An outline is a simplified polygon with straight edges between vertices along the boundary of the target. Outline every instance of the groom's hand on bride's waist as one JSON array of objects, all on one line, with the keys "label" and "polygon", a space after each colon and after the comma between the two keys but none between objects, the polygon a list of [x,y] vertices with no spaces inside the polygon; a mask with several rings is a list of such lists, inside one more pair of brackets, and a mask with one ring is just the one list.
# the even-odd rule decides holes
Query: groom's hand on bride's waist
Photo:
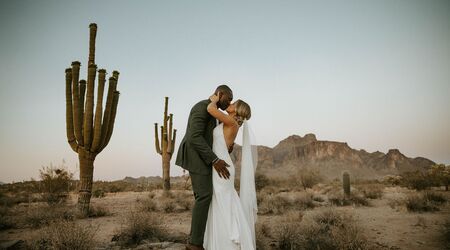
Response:
[{"label": "groom's hand on bride's waist", "polygon": [[218,159],[213,162],[213,166],[218,173],[221,178],[229,179],[230,174],[227,168],[229,166],[224,160]]}]

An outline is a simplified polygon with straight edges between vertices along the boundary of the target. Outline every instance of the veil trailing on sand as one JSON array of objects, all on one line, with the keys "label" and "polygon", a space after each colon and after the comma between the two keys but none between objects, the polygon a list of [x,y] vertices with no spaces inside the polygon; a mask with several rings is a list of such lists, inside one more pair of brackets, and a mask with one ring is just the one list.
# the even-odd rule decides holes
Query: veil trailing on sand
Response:
[{"label": "veil trailing on sand", "polygon": [[254,135],[249,127],[248,121],[244,119],[243,126],[243,133],[241,169],[240,182],[240,200],[246,217],[252,233],[253,243],[256,250],[255,225],[257,217],[257,204],[255,182],[255,173],[258,161],[257,148]]}]

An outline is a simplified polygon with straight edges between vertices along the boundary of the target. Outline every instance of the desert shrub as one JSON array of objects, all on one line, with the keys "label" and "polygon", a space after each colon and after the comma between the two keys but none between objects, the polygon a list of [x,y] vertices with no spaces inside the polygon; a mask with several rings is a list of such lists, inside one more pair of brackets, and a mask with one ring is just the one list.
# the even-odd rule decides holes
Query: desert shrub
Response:
[{"label": "desert shrub", "polygon": [[423,193],[424,198],[429,201],[432,202],[439,204],[443,204],[443,203],[447,202],[447,198],[442,194],[437,192],[432,192],[428,191]]},{"label": "desert shrub", "polygon": [[294,198],[293,206],[298,209],[305,209],[314,208],[315,206],[313,202],[313,195],[310,193],[303,192],[299,194]]},{"label": "desert shrub", "polygon": [[413,189],[420,190],[428,189],[429,187],[433,186],[433,181],[427,173],[419,172],[421,171],[417,171],[415,172],[406,172],[402,174],[402,185]]},{"label": "desert shrub", "polygon": [[450,220],[448,220],[444,223],[443,228],[443,235],[446,242],[447,248],[448,249],[450,249]]},{"label": "desert shrub", "polygon": [[179,194],[175,196],[175,204],[178,204],[182,211],[185,210],[183,211],[191,210],[194,204],[194,201],[191,195],[187,195],[183,193],[179,193]]},{"label": "desert shrub", "polygon": [[443,165],[445,164],[434,164],[428,171],[428,175],[431,180],[433,184],[433,186],[445,186],[445,188],[448,192],[448,187],[450,184],[450,165],[448,166]]},{"label": "desert shrub", "polygon": [[438,211],[439,209],[437,205],[440,204],[428,198],[430,197],[425,193],[423,194],[417,194],[409,195],[407,199],[406,200],[406,204],[405,204],[408,211],[415,212],[427,212]]},{"label": "desert shrub", "polygon": [[269,185],[270,182],[267,176],[258,172],[256,172],[255,175],[255,187],[257,191],[261,190],[262,189],[268,185]]},{"label": "desert shrub", "polygon": [[61,206],[40,206],[38,207],[29,208],[27,212],[24,217],[23,222],[26,226],[30,226],[36,228],[49,225],[53,222],[63,220],[70,221],[74,220],[76,213],[74,209],[69,207]]},{"label": "desert shrub", "polygon": [[287,199],[286,198],[279,195],[268,195],[263,200],[258,206],[258,210],[260,214],[281,214],[288,210],[291,206],[291,202]]},{"label": "desert shrub", "polygon": [[0,230],[3,230],[7,229],[12,228],[16,225],[15,224],[12,219],[9,215],[9,208],[5,206],[0,206]]},{"label": "desert shrub", "polygon": [[355,219],[350,215],[346,213],[337,211],[333,208],[327,208],[321,210],[312,212],[306,215],[300,220],[288,218],[285,223],[281,223],[277,228],[276,238],[279,244],[279,249],[305,249],[309,250],[324,249],[368,249],[368,244],[367,240],[363,235],[362,229],[358,225]]},{"label": "desert shrub", "polygon": [[350,195],[351,196],[347,197],[342,193],[344,192],[334,192],[336,193],[331,193],[327,196],[329,201],[332,205],[341,206],[353,205],[358,206],[368,206],[369,204],[366,197],[359,193],[353,192],[352,191]]},{"label": "desert shrub", "polygon": [[387,185],[396,186],[401,184],[402,182],[402,176],[398,175],[387,175],[383,177],[382,182],[383,184]]},{"label": "desert shrub", "polygon": [[121,246],[127,246],[139,244],[142,240],[147,239],[162,239],[165,234],[166,234],[165,229],[161,226],[161,221],[156,214],[152,213],[145,213],[132,210],[128,214],[119,232],[114,236],[113,240],[117,241]]},{"label": "desert shrub", "polygon": [[162,199],[160,202],[162,211],[164,211],[166,213],[171,213],[175,211],[175,206],[174,199]]},{"label": "desert shrub", "polygon": [[303,188],[305,190],[308,188],[310,188],[324,180],[324,177],[321,175],[319,170],[315,170],[307,168],[301,168],[298,173],[296,177],[297,181]]},{"label": "desert shrub", "polygon": [[154,199],[152,198],[146,198],[140,201],[140,207],[142,211],[151,212],[157,211],[157,205]]},{"label": "desert shrub", "polygon": [[96,189],[92,192],[92,196],[96,198],[101,198],[105,197],[105,193],[103,189]]},{"label": "desert shrub", "polygon": [[41,171],[39,169],[41,181],[39,184],[39,189],[43,194],[44,199],[50,204],[52,204],[66,201],[70,187],[71,182],[74,175],[63,168],[56,168],[51,165],[48,167],[42,167]]},{"label": "desert shrub", "polygon": [[269,232],[269,226],[267,226],[267,224],[256,223],[255,228],[256,244],[256,248],[261,250],[270,249],[269,246],[270,233]]},{"label": "desert shrub", "polygon": [[109,210],[105,207],[101,206],[95,206],[91,205],[89,208],[88,217],[93,218],[102,217],[107,216],[111,214]]},{"label": "desert shrub", "polygon": [[380,184],[367,184],[363,185],[358,185],[356,188],[360,191],[361,191],[365,198],[374,199],[378,199],[382,197],[383,193],[384,185]]},{"label": "desert shrub", "polygon": [[96,232],[98,228],[91,226],[83,226],[78,224],[74,222],[62,220],[53,223],[49,226],[41,230],[40,236],[29,244],[28,247],[30,249],[65,249],[84,250],[93,249],[95,242],[95,238]]}]

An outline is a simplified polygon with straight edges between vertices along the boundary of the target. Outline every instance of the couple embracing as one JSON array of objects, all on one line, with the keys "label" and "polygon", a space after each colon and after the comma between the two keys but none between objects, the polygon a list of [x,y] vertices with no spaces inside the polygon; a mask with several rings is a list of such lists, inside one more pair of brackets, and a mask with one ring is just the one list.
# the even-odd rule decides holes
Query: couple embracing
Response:
[{"label": "couple embracing", "polygon": [[[180,145],[177,156],[176,164],[189,171],[195,200],[195,204],[192,211],[190,242],[186,245],[186,249],[229,250],[238,249],[249,250],[256,249],[255,232],[255,227],[257,208],[254,174],[257,162],[256,147],[253,143],[247,121],[251,116],[250,106],[242,100],[238,100],[232,103],[234,93],[227,85],[220,85],[209,99],[201,101],[194,105],[189,115],[186,133]],[[235,168],[230,156],[238,131],[243,126],[242,134],[243,138],[240,183],[240,196],[234,188]]]}]

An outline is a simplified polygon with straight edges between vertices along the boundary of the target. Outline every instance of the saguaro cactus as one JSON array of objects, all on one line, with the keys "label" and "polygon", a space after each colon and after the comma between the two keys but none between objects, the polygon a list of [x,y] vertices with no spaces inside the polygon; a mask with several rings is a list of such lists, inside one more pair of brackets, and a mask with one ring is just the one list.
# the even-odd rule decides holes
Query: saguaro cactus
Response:
[{"label": "saguaro cactus", "polygon": [[350,177],[348,172],[344,172],[343,175],[343,188],[345,196],[345,197],[349,197],[350,195]]},{"label": "saguaro cactus", "polygon": [[170,190],[170,163],[174,149],[176,138],[176,129],[173,129],[173,114],[168,115],[168,97],[165,97],[165,104],[164,113],[163,124],[160,128],[161,132],[161,141],[160,143],[158,132],[158,123],[154,123],[155,137],[155,145],[157,153],[162,156],[163,183],[163,190]]},{"label": "saguaro cactus", "polygon": [[94,163],[95,158],[107,145],[111,139],[120,93],[116,90],[119,74],[118,70],[113,72],[113,77],[109,77],[109,86],[107,96],[106,106],[103,114],[102,102],[105,84],[106,70],[102,69],[98,70],[98,92],[94,119],[94,98],[95,82],[97,67],[95,63],[95,43],[97,28],[95,23],[90,24],[89,56],[87,76],[87,82],[84,80],[79,80],[80,62],[76,61],[72,62],[72,67],[65,70],[66,88],[66,129],[68,142],[72,149],[78,154],[80,170],[80,179],[78,203],[78,207],[81,213],[85,215],[88,214],[92,188]]}]

